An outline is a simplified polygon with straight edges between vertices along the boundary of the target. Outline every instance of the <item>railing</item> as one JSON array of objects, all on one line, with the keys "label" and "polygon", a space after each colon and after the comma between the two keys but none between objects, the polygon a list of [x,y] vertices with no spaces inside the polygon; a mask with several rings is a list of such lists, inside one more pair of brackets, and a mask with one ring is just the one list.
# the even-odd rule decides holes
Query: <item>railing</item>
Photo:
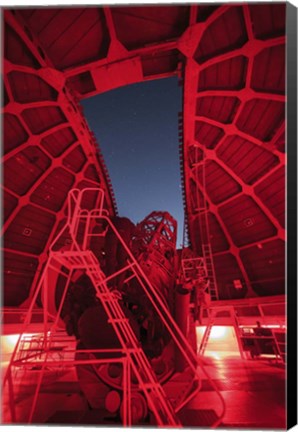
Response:
[{"label": "railing", "polygon": [[[221,300],[212,302],[209,307],[205,317],[203,319],[203,326],[207,321],[211,313],[215,323],[228,325],[231,321],[231,318],[237,317],[238,326],[255,323],[259,320],[262,325],[270,325],[284,326],[286,323],[285,304],[285,296],[281,295],[277,296],[248,298],[233,300]],[[190,304],[190,308],[194,308],[194,304]],[[275,309],[276,313],[272,313]]]},{"label": "railing", "polygon": [[[68,198],[68,216],[66,225],[56,237],[50,246],[49,258],[42,277],[33,296],[25,322],[24,329],[30,322],[34,305],[41,288],[45,284],[43,303],[44,307],[44,348],[46,353],[45,364],[47,360],[52,336],[48,337],[49,327],[56,329],[72,273],[77,268],[90,269],[90,252],[95,260],[92,267],[99,276],[99,284],[106,287],[106,281],[129,268],[145,293],[163,324],[169,333],[173,342],[178,348],[198,382],[198,387],[187,397],[188,402],[201,389],[201,378],[200,371],[204,374],[217,394],[222,406],[222,412],[212,427],[218,426],[224,416],[225,406],[224,400],[201,362],[173,318],[157,290],[153,287],[148,278],[132,254],[130,250],[107,215],[107,213],[103,208],[104,198],[103,191],[99,189],[88,188],[80,191],[76,189],[71,191]],[[102,236],[103,232],[92,234],[91,227],[95,219],[100,221],[112,231],[125,251],[128,257],[128,265],[107,279],[103,273],[96,258],[88,249],[90,236]],[[54,323],[50,324],[47,308],[47,274],[49,267],[54,268],[58,264],[68,260],[68,256],[75,260],[69,267],[68,279]],[[93,210],[81,208],[84,196],[88,192],[95,193],[98,208]],[[67,229],[71,238],[70,250],[54,251],[55,246]],[[16,354],[19,348],[21,338],[20,336],[12,358],[12,362],[17,358]],[[82,241],[78,239],[79,230],[84,222]],[[179,411],[185,403],[181,403],[174,411]],[[30,415],[31,422],[34,409]],[[129,411],[126,415],[129,422]],[[9,374],[4,378],[9,380]],[[41,380],[38,384],[38,390],[41,384]],[[94,284],[98,283],[93,279]]]},{"label": "railing", "polygon": [[[123,368],[123,426],[130,426],[132,423],[132,412],[131,397],[132,393],[131,386],[131,365],[125,353],[122,349],[98,349],[86,350],[70,349],[64,348],[59,351],[54,350],[47,342],[47,349],[39,350],[34,353],[14,360],[12,367],[5,378],[8,383],[8,402],[11,419],[10,423],[32,423],[37,406],[38,398],[41,391],[42,380],[49,370],[56,370],[62,367],[64,369],[73,368],[79,366],[92,366],[96,369],[99,365],[106,364],[121,364]],[[36,369],[38,374],[37,380],[35,382],[35,388],[33,398],[27,418],[17,418],[16,413],[16,409],[14,401],[16,396],[12,380],[13,368],[20,370],[27,368],[29,365],[31,369]],[[86,359],[74,359],[77,354],[83,354],[90,357]],[[102,355],[105,358],[95,358],[97,357]],[[44,346],[42,339],[39,342]],[[57,358],[57,353],[59,353],[59,358]],[[29,338],[26,342],[30,343]],[[107,354],[111,357],[106,358]]]}]

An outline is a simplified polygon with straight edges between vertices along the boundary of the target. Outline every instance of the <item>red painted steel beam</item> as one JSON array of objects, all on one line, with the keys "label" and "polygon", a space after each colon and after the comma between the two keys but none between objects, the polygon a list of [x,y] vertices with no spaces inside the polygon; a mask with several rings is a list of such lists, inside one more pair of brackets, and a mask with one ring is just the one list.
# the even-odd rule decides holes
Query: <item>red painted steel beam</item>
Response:
[{"label": "red painted steel beam", "polygon": [[177,41],[171,41],[167,42],[163,42],[149,45],[148,46],[128,51],[126,55],[122,52],[120,53],[118,59],[114,57],[112,62],[110,62],[108,57],[103,59],[88,63],[88,64],[66,69],[63,73],[66,79],[87,72],[91,73],[97,69],[108,65],[111,63],[120,63],[123,61],[146,55],[157,54],[165,51],[169,51],[177,48]]}]

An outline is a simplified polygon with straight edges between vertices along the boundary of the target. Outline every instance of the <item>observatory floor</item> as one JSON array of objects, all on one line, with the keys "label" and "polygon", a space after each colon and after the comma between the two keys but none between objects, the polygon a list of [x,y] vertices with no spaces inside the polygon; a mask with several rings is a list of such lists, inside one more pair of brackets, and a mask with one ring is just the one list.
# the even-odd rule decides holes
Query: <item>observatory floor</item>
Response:
[{"label": "observatory floor", "polygon": [[[206,370],[217,386],[226,403],[226,411],[222,422],[219,427],[226,428],[246,429],[257,428],[285,429],[285,367],[280,363],[270,362],[266,359],[258,360],[242,360],[238,357],[228,357],[217,360],[205,357],[204,361]],[[117,424],[118,420],[110,418],[103,422],[102,412],[89,410],[81,394],[73,370],[59,376],[52,370],[50,375],[42,387],[35,415],[35,423],[68,424]],[[181,411],[181,417],[183,424],[187,427],[197,427],[208,428],[220,412],[221,406],[218,396],[207,380],[203,380],[201,392]],[[27,382],[23,390],[17,397],[16,411],[20,423],[24,423],[32,401],[32,394],[38,371],[27,371]],[[8,405],[4,403],[3,422],[9,422],[6,416]],[[31,378],[28,383],[28,374]]]},{"label": "observatory floor", "polygon": [[[220,427],[229,428],[260,428],[283,429],[286,427],[285,423],[286,419],[285,410],[285,392],[286,388],[285,375],[285,366],[279,362],[272,361],[262,359],[254,360],[243,360],[239,358],[227,357],[217,360],[212,359],[207,357],[205,369],[213,380],[225,401],[226,409],[224,417]],[[188,405],[188,410],[199,410],[198,412],[210,409],[213,406],[220,406],[218,397],[207,381],[203,381],[202,389],[199,393]],[[191,412],[184,416],[188,419],[184,426],[196,426],[194,421],[192,425]],[[193,419],[197,426],[199,419]],[[220,416],[220,411],[216,413]]]}]

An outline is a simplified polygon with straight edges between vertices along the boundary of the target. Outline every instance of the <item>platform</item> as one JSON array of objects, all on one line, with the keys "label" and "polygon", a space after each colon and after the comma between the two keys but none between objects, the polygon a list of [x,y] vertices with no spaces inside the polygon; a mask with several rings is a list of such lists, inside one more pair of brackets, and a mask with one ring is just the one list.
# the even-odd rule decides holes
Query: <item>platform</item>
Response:
[{"label": "platform", "polygon": [[[277,363],[273,360],[262,359],[254,360],[243,360],[238,357],[224,357],[216,360],[206,356],[203,360],[207,371],[219,389],[226,403],[226,413],[219,428],[249,429],[254,428],[285,429],[285,367],[281,362]],[[40,402],[37,408],[38,423],[63,424],[79,424],[100,425],[101,413],[93,412],[88,407],[75,380],[75,375],[74,371],[57,374],[49,370],[49,376],[42,387],[40,395]],[[212,410],[217,403],[218,397],[207,381],[203,380],[202,389],[192,401],[181,411],[180,416],[185,427],[195,427],[208,428],[214,419],[217,413]],[[30,382],[24,387],[17,406],[20,415],[23,409],[24,416],[31,402],[30,392]],[[26,371],[27,379],[34,382],[37,371]],[[119,421],[111,417],[104,424],[119,425]],[[42,411],[38,408],[42,406]]]}]

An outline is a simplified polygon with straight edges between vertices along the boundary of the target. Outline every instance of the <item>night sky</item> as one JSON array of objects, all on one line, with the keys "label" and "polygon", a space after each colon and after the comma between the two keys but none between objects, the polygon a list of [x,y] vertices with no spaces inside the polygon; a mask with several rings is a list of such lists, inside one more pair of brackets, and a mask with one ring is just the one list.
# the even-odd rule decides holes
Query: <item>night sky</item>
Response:
[{"label": "night sky", "polygon": [[181,247],[183,226],[183,208],[179,161],[178,138],[178,112],[182,110],[182,93],[176,77],[162,79],[135,84],[110,91],[82,101],[83,108],[90,128],[95,134],[102,151],[112,183],[116,199],[119,215],[128,217],[135,223],[139,222],[153,210],[168,211],[178,222],[178,238],[177,247]]}]

